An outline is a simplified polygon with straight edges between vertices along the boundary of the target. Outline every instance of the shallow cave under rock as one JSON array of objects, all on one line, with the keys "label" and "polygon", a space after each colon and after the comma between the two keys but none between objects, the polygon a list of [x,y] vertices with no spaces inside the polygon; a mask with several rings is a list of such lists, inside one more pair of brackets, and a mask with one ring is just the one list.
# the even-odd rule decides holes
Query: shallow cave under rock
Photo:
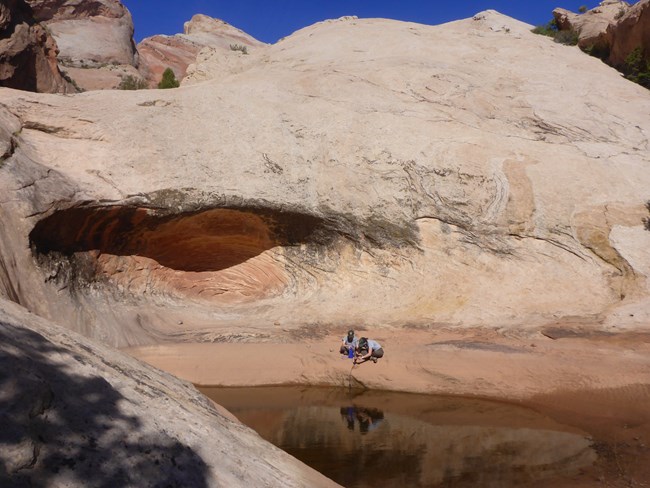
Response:
[{"label": "shallow cave under rock", "polygon": [[188,212],[174,213],[137,206],[89,206],[85,205],[59,210],[37,223],[30,234],[30,241],[33,251],[42,263],[68,263],[67,281],[91,281],[102,276],[123,284],[128,283],[132,292],[143,291],[142,287],[161,286],[190,290],[209,296],[233,289],[257,288],[257,293],[244,292],[258,297],[278,290],[285,279],[279,265],[269,258],[263,259],[264,253],[275,248],[313,242],[324,242],[323,221],[311,215],[262,209],[212,208]]}]

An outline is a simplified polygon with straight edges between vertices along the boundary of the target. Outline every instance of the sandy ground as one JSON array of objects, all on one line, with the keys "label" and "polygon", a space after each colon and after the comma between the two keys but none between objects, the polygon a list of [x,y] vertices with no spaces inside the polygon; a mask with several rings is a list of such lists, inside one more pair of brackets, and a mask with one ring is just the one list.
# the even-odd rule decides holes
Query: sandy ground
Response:
[{"label": "sandy ground", "polygon": [[386,355],[376,363],[369,362],[353,367],[351,360],[340,356],[338,350],[344,329],[315,337],[279,333],[270,343],[232,343],[170,344],[127,349],[129,353],[151,364],[199,385],[219,386],[306,385],[324,385],[450,395],[475,396],[512,402],[533,408],[560,422],[581,429],[592,437],[599,456],[598,463],[575,479],[558,481],[555,486],[648,486],[644,480],[650,480],[650,355],[650,333],[640,332],[611,333],[590,332],[581,325],[557,324],[539,330],[517,333],[495,329],[443,329],[365,330],[358,333],[380,341]]}]

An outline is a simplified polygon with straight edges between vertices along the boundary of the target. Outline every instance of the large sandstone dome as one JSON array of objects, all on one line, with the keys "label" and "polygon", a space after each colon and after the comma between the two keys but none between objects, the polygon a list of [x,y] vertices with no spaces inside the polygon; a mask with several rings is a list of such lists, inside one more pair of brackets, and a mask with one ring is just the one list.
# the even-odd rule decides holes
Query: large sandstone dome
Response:
[{"label": "large sandstone dome", "polygon": [[595,328],[640,328],[649,325],[650,232],[643,225],[650,193],[650,94],[598,60],[530,32],[530,26],[488,10],[470,19],[435,27],[377,19],[343,19],[316,24],[246,56],[232,51],[204,57],[189,84],[173,91],[89,92],[72,96],[42,95],[0,90],[1,150],[0,177],[0,293],[39,314],[118,347],[168,342],[264,339],[272,328],[313,330],[346,323],[391,327],[483,326],[528,328],[563,319],[587,319]]}]

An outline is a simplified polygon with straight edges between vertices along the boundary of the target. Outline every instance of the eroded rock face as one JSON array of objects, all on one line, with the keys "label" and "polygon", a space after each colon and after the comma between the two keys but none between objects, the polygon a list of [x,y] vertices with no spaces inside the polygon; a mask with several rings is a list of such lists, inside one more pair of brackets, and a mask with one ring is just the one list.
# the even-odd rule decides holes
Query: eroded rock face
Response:
[{"label": "eroded rock face", "polygon": [[57,65],[58,48],[55,41],[47,30],[41,25],[34,22],[33,14],[27,3],[23,0],[10,0],[0,5],[0,86],[32,91],[52,93],[61,92],[65,93],[76,91],[70,83],[64,79]]},{"label": "eroded rock face", "polygon": [[67,0],[28,0],[28,2],[35,12],[35,18],[39,21],[77,19],[98,16],[109,18],[119,18],[124,16],[125,7],[118,1],[112,0],[85,0],[81,1]]},{"label": "eroded rock face", "polygon": [[581,14],[576,14],[568,10],[561,8],[557,8],[553,10],[553,15],[560,30],[571,30],[579,33],[579,45],[582,47],[595,46],[602,49],[611,44],[611,40],[607,32],[608,28],[615,25],[629,10],[630,6],[628,2],[615,0],[607,0],[601,2],[598,6]]},{"label": "eroded rock face", "polygon": [[[74,98],[46,99],[0,92],[3,158],[0,182],[0,263],[1,292],[35,312],[119,347],[174,341],[224,341],[236,334],[249,340],[274,340],[274,328],[293,329],[355,323],[369,327],[535,327],[567,317],[588,317],[593,327],[645,327],[650,321],[647,250],[650,234],[643,226],[650,183],[648,147],[650,100],[645,92],[597,60],[530,32],[530,26],[489,11],[467,20],[434,27],[380,20],[339,19],[307,27],[273,46],[251,52],[236,72],[177,90],[87,93]],[[205,57],[205,73],[213,72],[215,59]],[[540,78],[539,65],[556,67]]]},{"label": "eroded rock face", "polygon": [[219,410],[189,384],[119,353],[29,314],[20,307],[0,299],[0,417],[3,427],[0,437],[0,482],[5,486],[181,486],[204,487],[233,486],[337,486],[329,480],[263,440],[223,410]]},{"label": "eroded rock face", "polygon": [[632,5],[624,1],[608,0],[600,3],[600,5],[582,14],[575,14],[565,9],[557,8],[552,12],[560,30],[572,30],[579,33],[579,46],[588,52],[602,59],[611,65],[619,69],[623,69],[626,57],[635,49],[640,48],[646,55],[646,59],[650,59],[650,0],[642,0]]},{"label": "eroded rock face", "polygon": [[34,12],[35,18],[48,26],[59,46],[59,59],[65,66],[86,67],[92,68],[104,64],[115,64],[136,65],[134,44],[132,39],[134,30],[130,12],[117,0],[94,0],[81,2],[74,0],[27,0]]},{"label": "eroded rock face", "polygon": [[242,31],[221,20],[198,14],[184,24],[184,33],[171,36],[158,35],[144,39],[137,47],[140,57],[140,70],[153,88],[160,81],[164,70],[169,67],[174,71],[176,78],[180,80],[185,77],[189,65],[195,63],[198,53],[205,48],[211,48],[223,54],[229,54],[231,45],[244,46],[249,50],[263,47],[264,44]]},{"label": "eroded rock face", "polygon": [[162,74],[167,67],[171,68],[178,80],[182,80],[186,73],[187,67],[195,61],[196,57],[202,46],[196,43],[178,36],[174,36],[156,35],[142,40],[137,46],[138,51],[140,58],[140,70],[151,87],[155,87],[162,78]]},{"label": "eroded rock face", "polygon": [[609,61],[613,66],[622,66],[627,56],[635,49],[641,48],[645,55],[645,60],[650,60],[650,0],[642,0],[631,7],[629,10],[611,30],[611,50]]},{"label": "eroded rock face", "polygon": [[88,1],[64,0],[27,0],[33,11],[35,19],[47,26],[57,43],[59,50],[57,59],[67,76],[74,80],[75,84],[82,90],[109,89],[115,88],[126,75],[137,76],[138,57],[133,38],[134,29],[130,12],[117,0],[92,0]]},{"label": "eroded rock face", "polygon": [[[74,265],[77,273],[92,278],[101,277],[127,289],[132,293],[154,295],[163,293],[187,300],[209,300],[216,297],[234,302],[251,302],[281,294],[290,280],[286,268],[268,257],[268,251],[281,246],[292,246],[321,238],[326,223],[315,217],[289,212],[275,212],[269,209],[240,209],[218,208],[172,215],[162,215],[151,208],[114,206],[94,208],[79,207],[60,211],[43,220],[34,228],[30,238],[35,250],[42,255],[55,253],[65,256],[88,253],[93,258],[79,261]],[[148,275],[146,280],[134,279],[134,275]],[[47,259],[42,264],[48,266]]]}]

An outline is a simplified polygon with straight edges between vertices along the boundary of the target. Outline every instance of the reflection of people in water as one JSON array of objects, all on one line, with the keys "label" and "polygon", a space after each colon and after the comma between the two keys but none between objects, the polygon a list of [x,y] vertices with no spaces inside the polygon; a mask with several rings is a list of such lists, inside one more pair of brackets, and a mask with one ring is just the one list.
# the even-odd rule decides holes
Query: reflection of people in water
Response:
[{"label": "reflection of people in water", "polygon": [[354,430],[355,409],[353,405],[348,407],[341,407],[340,412],[341,416],[346,420],[347,424],[347,428],[350,430]]},{"label": "reflection of people in water", "polygon": [[359,428],[359,432],[362,434],[366,434],[377,428],[384,419],[384,415],[382,411],[372,408],[357,407],[353,405],[354,406],[342,407],[340,409],[340,414],[346,421],[348,430],[354,430],[355,422],[358,422]]}]

